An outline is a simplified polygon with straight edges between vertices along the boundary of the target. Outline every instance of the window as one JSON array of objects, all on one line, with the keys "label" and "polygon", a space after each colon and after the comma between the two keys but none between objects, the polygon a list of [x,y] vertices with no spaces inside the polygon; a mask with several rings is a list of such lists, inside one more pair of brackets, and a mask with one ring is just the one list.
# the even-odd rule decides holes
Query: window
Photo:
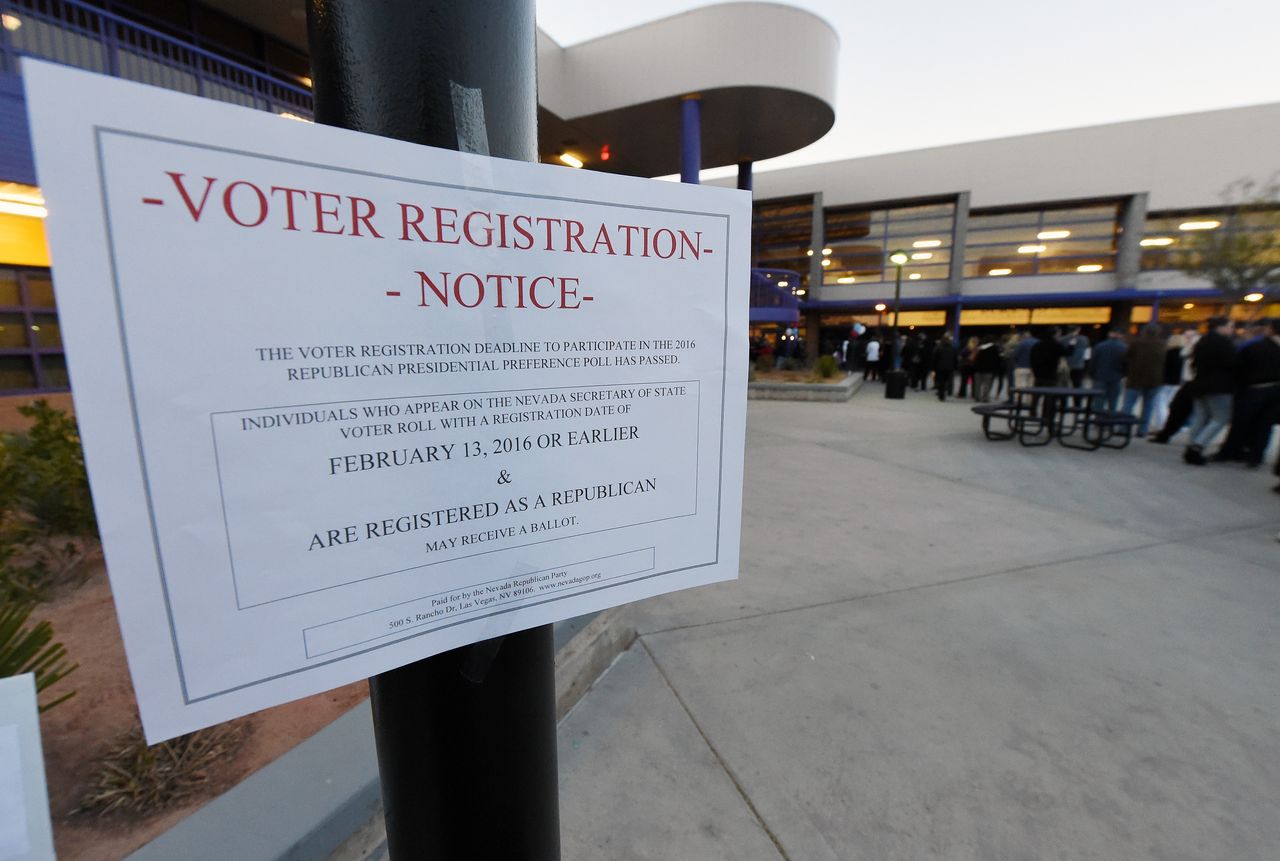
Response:
[{"label": "window", "polygon": [[801,274],[801,284],[807,286],[810,265],[808,252],[812,243],[813,196],[756,202],[753,207],[752,246],[752,266],[757,268],[792,270]]},{"label": "window", "polygon": [[0,393],[64,390],[69,386],[58,318],[53,308],[53,288],[49,269],[0,267]]},{"label": "window", "polygon": [[946,280],[949,276],[954,229],[955,203],[951,200],[922,203],[918,202],[830,208],[825,211],[825,247],[814,251],[823,255],[824,285],[875,284],[895,281],[896,269],[888,260],[888,254],[900,249],[908,253],[912,259],[903,267],[903,280]]},{"label": "window", "polygon": [[1119,201],[1113,203],[1020,210],[972,210],[970,217],[965,252],[965,277],[995,277],[1013,275],[1066,274],[1114,271]]},{"label": "window", "polygon": [[1280,232],[1280,208],[1247,208],[1249,209],[1185,210],[1148,213],[1141,244],[1141,267],[1148,270],[1171,269],[1177,268],[1187,255],[1187,243],[1191,237],[1211,232],[1246,243],[1252,238],[1261,238],[1267,234]]}]

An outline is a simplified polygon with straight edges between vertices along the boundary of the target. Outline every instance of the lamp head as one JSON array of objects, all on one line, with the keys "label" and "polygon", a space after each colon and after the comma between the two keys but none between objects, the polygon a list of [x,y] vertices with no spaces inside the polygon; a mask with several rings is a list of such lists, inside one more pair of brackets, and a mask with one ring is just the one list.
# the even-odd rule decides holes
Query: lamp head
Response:
[{"label": "lamp head", "polygon": [[910,257],[906,251],[900,250],[896,250],[890,254],[889,259],[891,262],[897,266],[901,266],[905,264],[909,261]]}]

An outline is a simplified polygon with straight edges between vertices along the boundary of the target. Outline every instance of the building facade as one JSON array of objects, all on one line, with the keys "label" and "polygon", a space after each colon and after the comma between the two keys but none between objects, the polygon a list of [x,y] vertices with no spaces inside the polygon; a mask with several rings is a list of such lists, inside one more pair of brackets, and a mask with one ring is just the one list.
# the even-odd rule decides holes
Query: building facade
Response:
[{"label": "building facade", "polygon": [[[1228,306],[1208,281],[1187,275],[1178,266],[1193,235],[1206,232],[1263,233],[1280,228],[1276,209],[1245,211],[1224,205],[1223,190],[1244,179],[1263,185],[1280,175],[1280,103],[1013,137],[757,174],[752,265],[797,273],[787,284],[797,299],[802,331],[811,353],[846,336],[851,324],[889,322],[876,306],[892,307],[897,269],[888,258],[897,249],[907,253],[900,286],[903,327],[973,329],[1044,324],[1131,325],[1154,319],[1170,325],[1193,325]],[[1280,284],[1262,285],[1253,307],[1237,304],[1230,311],[1239,316],[1280,313]],[[777,334],[778,328],[761,321],[755,335]]]}]

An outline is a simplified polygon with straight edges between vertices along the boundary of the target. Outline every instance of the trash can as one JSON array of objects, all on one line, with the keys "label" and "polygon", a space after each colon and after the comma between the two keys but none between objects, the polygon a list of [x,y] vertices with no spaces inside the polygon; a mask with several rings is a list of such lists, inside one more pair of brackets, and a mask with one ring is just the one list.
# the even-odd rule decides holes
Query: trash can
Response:
[{"label": "trash can", "polygon": [[907,372],[902,370],[893,370],[885,373],[885,397],[889,399],[904,399],[907,386]]}]

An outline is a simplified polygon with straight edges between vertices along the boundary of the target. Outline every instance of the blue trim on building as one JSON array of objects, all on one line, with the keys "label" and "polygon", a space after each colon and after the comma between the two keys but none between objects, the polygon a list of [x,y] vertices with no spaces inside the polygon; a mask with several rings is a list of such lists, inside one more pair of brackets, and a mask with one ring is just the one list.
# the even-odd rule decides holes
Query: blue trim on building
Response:
[{"label": "blue trim on building", "polygon": [[[1102,292],[1070,292],[979,295],[966,294],[928,297],[905,297],[901,299],[901,307],[942,309],[962,306],[972,308],[1001,307],[1038,307],[1048,305],[1102,305],[1129,301],[1152,302],[1167,299],[1224,299],[1219,292],[1208,288],[1180,290],[1146,290],[1130,289]],[[800,302],[800,309],[806,311],[873,310],[875,304],[887,302],[890,297],[877,296],[866,299]]]}]

